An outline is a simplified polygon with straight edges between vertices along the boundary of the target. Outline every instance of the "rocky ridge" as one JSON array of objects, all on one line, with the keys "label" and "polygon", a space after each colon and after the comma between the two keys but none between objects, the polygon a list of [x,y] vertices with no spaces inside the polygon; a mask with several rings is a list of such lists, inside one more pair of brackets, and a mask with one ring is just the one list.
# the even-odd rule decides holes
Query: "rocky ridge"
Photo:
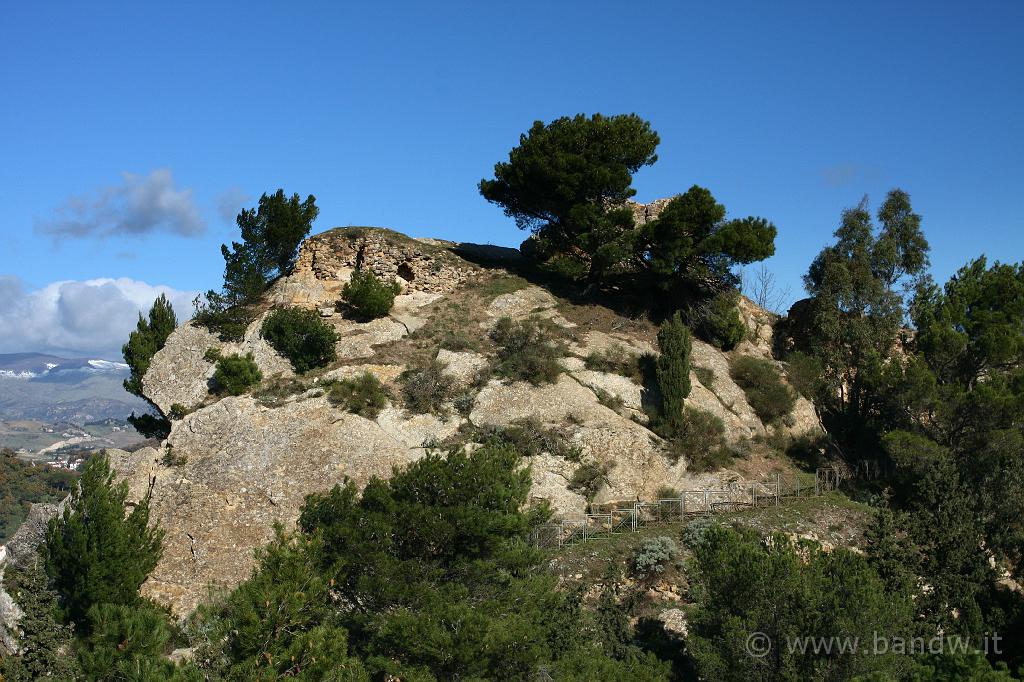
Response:
[{"label": "rocky ridge", "polygon": [[[167,531],[163,556],[142,592],[184,615],[209,596],[211,588],[234,586],[252,571],[254,550],[272,539],[274,523],[293,526],[305,497],[349,478],[360,486],[424,455],[427,446],[454,436],[463,427],[503,426],[522,419],[559,429],[582,454],[583,461],[601,463],[608,473],[593,502],[653,498],[661,486],[683,489],[750,485],[737,470],[692,475],[684,459],[672,464],[663,454],[661,439],[645,427],[645,389],[631,377],[586,368],[588,354],[613,349],[630,356],[655,352],[653,328],[600,308],[592,319],[545,289],[522,281],[493,296],[487,283],[515,281],[500,264],[516,252],[410,238],[382,229],[344,228],[313,236],[303,245],[294,272],[276,283],[267,294],[267,307],[288,305],[314,308],[339,331],[338,363],[300,378],[298,389],[270,401],[263,391],[297,380],[289,364],[259,337],[260,318],[252,323],[241,342],[228,345],[203,328],[187,323],[175,331],[155,357],[143,382],[145,393],[165,414],[177,403],[191,412],[173,423],[170,437],[159,447],[130,452],[112,451],[112,461],[137,500],[152,488],[152,518]],[[542,317],[563,331],[567,339],[560,378],[553,384],[537,386],[478,377],[489,365],[486,349],[440,349],[429,330],[451,310],[465,335],[480,338],[500,317]],[[446,365],[445,371],[461,386],[475,387],[471,405],[444,418],[428,414],[408,414],[395,400],[373,420],[342,411],[328,401],[321,386],[330,379],[370,372],[392,387],[403,368],[425,353]],[[797,436],[820,428],[812,405],[802,398],[783,426],[762,425],[729,373],[728,355],[695,339],[692,364],[711,373],[713,384],[705,387],[694,372],[689,403],[722,418],[728,442],[739,447],[778,428]],[[335,309],[342,286],[357,266],[397,280],[403,289],[390,316],[366,324],[348,320]],[[549,500],[559,515],[583,514],[588,501],[569,484],[580,464],[544,452],[530,459],[534,498]],[[210,347],[225,352],[252,352],[265,378],[263,387],[252,395],[219,399],[208,392],[214,364],[206,358]],[[771,357],[771,315],[744,300],[740,310],[750,333],[735,353]]]}]

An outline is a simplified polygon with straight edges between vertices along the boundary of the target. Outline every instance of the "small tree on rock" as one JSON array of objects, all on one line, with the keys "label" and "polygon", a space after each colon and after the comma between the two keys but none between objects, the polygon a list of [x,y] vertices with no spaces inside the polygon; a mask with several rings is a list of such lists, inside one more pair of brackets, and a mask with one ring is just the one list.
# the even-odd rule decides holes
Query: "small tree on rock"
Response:
[{"label": "small tree on rock", "polygon": [[131,371],[130,377],[123,382],[126,391],[138,396],[142,396],[142,379],[148,369],[153,357],[165,344],[168,338],[177,326],[177,319],[172,306],[165,294],[161,294],[155,301],[148,314],[148,320],[140,312],[136,330],[129,335],[128,341],[122,348],[122,354]]}]

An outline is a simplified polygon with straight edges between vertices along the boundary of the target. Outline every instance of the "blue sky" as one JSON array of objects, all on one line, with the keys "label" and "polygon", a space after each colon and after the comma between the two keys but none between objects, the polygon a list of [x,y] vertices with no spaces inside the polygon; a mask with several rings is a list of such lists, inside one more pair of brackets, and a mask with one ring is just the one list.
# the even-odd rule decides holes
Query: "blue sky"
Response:
[{"label": "blue sky", "polygon": [[[895,185],[908,190],[931,243],[935,277],[944,279],[969,258],[984,253],[1008,262],[1024,256],[1024,40],[1024,2],[701,3],[541,2],[493,3],[8,3],[0,27],[0,185],[3,201],[0,211],[0,352],[41,349],[114,355],[136,308],[157,291],[189,293],[219,285],[222,268],[218,245],[234,236],[233,213],[269,189],[314,194],[322,210],[315,231],[348,224],[389,226],[412,235],[516,245],[526,236],[475,188],[532,122],[580,112],[639,113],[662,135],[658,163],[635,176],[640,201],[672,195],[696,183],[710,188],[732,215],[764,215],[778,226],[777,254],[767,265],[799,297],[801,274],[835,229],[841,210],[868,194],[874,207]],[[71,309],[86,304],[103,315]]]}]

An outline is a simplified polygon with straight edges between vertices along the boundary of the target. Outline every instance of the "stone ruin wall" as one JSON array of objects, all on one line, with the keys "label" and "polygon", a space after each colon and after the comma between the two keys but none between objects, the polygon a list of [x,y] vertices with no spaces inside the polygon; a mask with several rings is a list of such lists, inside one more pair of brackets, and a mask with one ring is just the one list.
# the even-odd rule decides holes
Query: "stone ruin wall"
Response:
[{"label": "stone ruin wall", "polygon": [[346,281],[352,272],[359,268],[367,269],[383,279],[397,278],[404,291],[416,291],[441,294],[453,291],[481,273],[479,269],[436,246],[415,243],[400,243],[383,232],[368,232],[355,236],[342,232],[322,234],[309,239],[303,247],[298,259],[296,270],[308,270],[319,281]]}]

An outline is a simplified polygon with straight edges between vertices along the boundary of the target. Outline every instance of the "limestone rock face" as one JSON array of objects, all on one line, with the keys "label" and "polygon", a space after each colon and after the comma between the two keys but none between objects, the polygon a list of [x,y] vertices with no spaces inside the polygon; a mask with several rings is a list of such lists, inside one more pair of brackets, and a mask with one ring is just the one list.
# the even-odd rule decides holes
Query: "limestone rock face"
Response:
[{"label": "limestone rock face", "polygon": [[248,576],[254,564],[253,550],[272,540],[274,522],[292,527],[306,494],[326,490],[348,477],[362,487],[372,476],[389,477],[394,466],[404,466],[421,456],[422,450],[397,440],[376,422],[332,409],[324,398],[312,398],[270,410],[248,397],[231,397],[198,411],[175,423],[167,445],[175,456],[187,458],[184,464],[169,467],[161,463],[164,454],[148,448],[135,453],[113,452],[112,461],[128,482],[134,498],[141,497],[152,484],[152,518],[166,530],[163,556],[142,591],[145,595],[172,606],[178,614],[187,614],[207,595],[209,586],[234,585]]},{"label": "limestone rock face", "polygon": [[221,345],[216,336],[204,328],[188,322],[174,331],[168,339],[166,345],[154,356],[149,369],[143,379],[144,394],[166,414],[174,403],[191,407],[203,401],[209,393],[209,382],[214,372],[214,364],[203,358],[207,348],[217,348]]}]

